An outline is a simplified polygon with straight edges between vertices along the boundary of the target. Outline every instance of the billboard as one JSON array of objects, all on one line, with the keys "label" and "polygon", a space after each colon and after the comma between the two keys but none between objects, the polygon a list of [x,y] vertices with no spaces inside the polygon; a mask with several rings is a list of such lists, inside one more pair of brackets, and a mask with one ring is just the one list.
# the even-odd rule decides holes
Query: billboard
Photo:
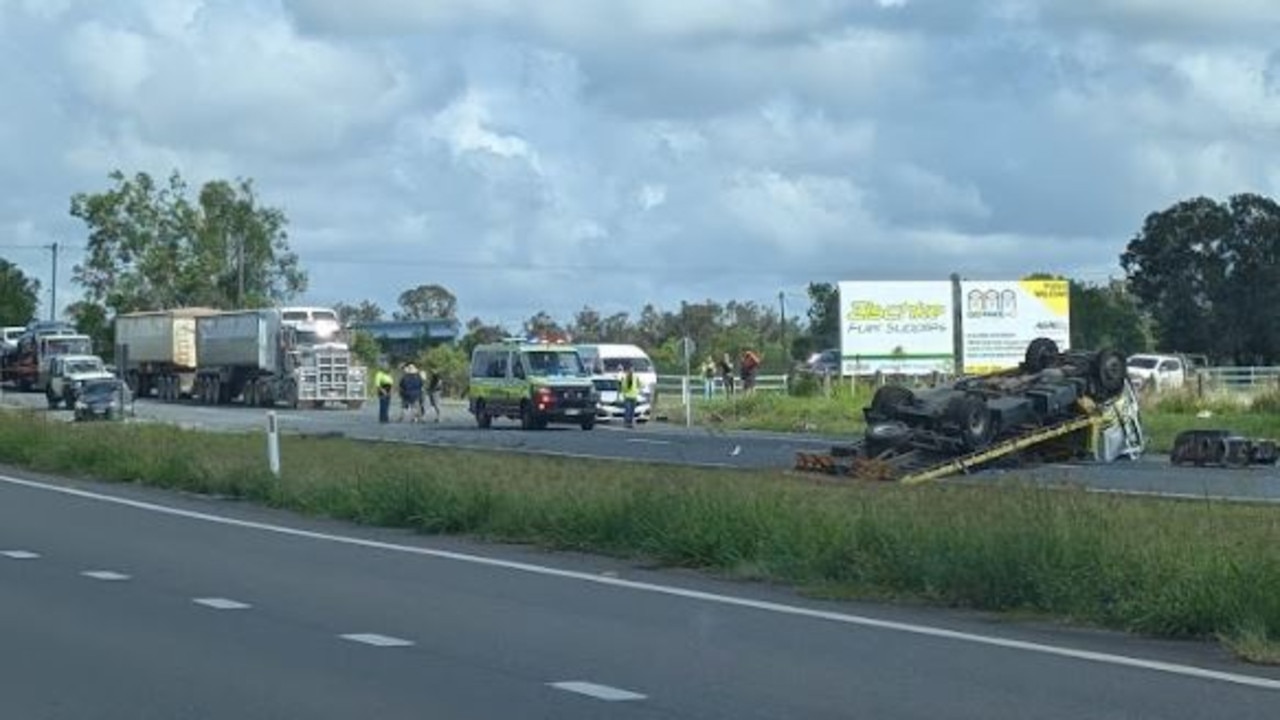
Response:
[{"label": "billboard", "polygon": [[1069,282],[1064,280],[1023,280],[1019,281],[961,281],[961,289],[964,373],[980,374],[1017,366],[1023,360],[1028,344],[1037,337],[1052,338],[1062,350],[1069,347],[1070,333]]},{"label": "billboard", "polygon": [[952,284],[948,281],[929,281],[917,282],[872,282],[842,282],[838,284],[841,319],[842,375],[858,375],[879,372],[895,374],[926,374],[934,372],[954,372],[954,354]]}]

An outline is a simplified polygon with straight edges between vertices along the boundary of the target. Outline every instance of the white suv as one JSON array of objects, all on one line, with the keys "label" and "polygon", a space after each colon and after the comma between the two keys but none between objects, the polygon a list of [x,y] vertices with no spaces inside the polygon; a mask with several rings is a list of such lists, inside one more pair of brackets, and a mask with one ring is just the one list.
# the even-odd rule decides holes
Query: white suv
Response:
[{"label": "white suv", "polygon": [[1134,354],[1127,358],[1127,373],[1134,386],[1140,388],[1148,387],[1153,390],[1160,391],[1180,388],[1185,384],[1189,373],[1186,363],[1180,355],[1146,354]]}]

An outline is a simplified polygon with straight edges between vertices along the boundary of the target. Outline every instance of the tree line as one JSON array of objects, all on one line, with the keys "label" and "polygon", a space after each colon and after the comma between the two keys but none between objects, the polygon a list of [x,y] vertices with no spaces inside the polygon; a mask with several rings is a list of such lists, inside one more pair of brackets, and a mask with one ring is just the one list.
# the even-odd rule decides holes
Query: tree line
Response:
[{"label": "tree line", "polygon": [[[109,354],[113,316],[135,310],[201,306],[223,309],[260,307],[292,301],[308,288],[308,274],[290,245],[285,211],[263,204],[251,179],[212,180],[193,190],[177,171],[161,182],[142,172],[129,176],[116,170],[105,189],[73,195],[69,213],[84,224],[87,253],[71,275],[84,295],[65,310],[67,317]],[[1222,364],[1280,364],[1280,204],[1257,194],[1237,194],[1222,202],[1199,196],[1148,215],[1119,258],[1124,276],[1104,283],[1071,282],[1072,344],[1081,347],[1115,347],[1128,353],[1154,349],[1201,353]],[[645,347],[662,367],[680,367],[679,340],[687,336],[696,341],[699,359],[752,348],[763,354],[766,370],[784,370],[810,353],[839,346],[840,318],[837,289],[833,282],[812,282],[807,289],[808,310],[782,318],[779,308],[748,301],[704,299],[665,309],[649,304],[635,312],[604,313],[587,305],[566,319],[535,311],[515,331],[538,334],[568,334],[577,341],[633,343]],[[459,299],[443,283],[426,283],[402,291],[390,313],[368,299],[337,305],[345,321],[459,319]],[[0,257],[0,322],[25,325],[38,307],[41,283]],[[462,324],[462,337],[455,349],[465,355],[476,344],[505,336],[510,330],[474,316]],[[364,352],[377,352],[365,341]]]}]

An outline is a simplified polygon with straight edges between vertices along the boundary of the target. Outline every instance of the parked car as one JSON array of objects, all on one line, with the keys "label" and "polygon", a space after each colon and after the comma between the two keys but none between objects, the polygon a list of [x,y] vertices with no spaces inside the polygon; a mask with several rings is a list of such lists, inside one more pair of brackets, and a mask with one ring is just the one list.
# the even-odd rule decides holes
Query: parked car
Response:
[{"label": "parked car", "polygon": [[1132,383],[1137,387],[1160,391],[1176,389],[1184,386],[1191,374],[1191,366],[1187,358],[1182,355],[1172,354],[1144,354],[1129,355],[1126,365],[1127,373]]},{"label": "parked car", "polygon": [[834,348],[811,354],[802,367],[803,371],[819,375],[840,375],[842,368],[842,357],[840,349]]},{"label": "parked car", "polygon": [[596,418],[603,421],[624,417],[624,404],[621,392],[621,380],[628,365],[641,382],[641,396],[635,411],[636,421],[645,422],[650,419],[657,392],[657,373],[654,363],[645,351],[636,345],[624,344],[580,344],[575,346],[592,378],[593,384],[600,395]]},{"label": "parked car", "polygon": [[88,380],[81,387],[73,406],[74,416],[76,421],[105,420],[117,420],[133,414],[133,398],[127,384],[113,377]]}]

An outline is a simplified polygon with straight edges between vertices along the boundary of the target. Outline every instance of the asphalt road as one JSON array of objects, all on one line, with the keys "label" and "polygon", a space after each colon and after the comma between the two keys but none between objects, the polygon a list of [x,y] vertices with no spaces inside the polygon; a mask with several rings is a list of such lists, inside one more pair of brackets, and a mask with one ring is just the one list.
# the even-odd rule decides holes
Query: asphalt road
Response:
[{"label": "asphalt road", "polygon": [[721,583],[681,573],[653,573],[606,560],[470,544],[308,520],[255,507],[139,488],[85,485],[0,472],[0,717],[29,719],[268,718],[701,718],[1056,719],[1220,718],[1274,720],[1280,707],[1280,671],[1244,666],[1205,644],[1153,642],[1115,634],[1002,623],[983,616],[807,601],[772,588]]},{"label": "asphalt road", "polygon": [[[513,421],[497,420],[491,430],[479,430],[462,403],[446,403],[440,423],[379,425],[373,404],[360,411],[341,409],[295,411],[277,410],[282,432],[341,435],[345,437],[577,457],[648,461],[710,467],[732,467],[748,469],[791,468],[797,450],[823,450],[843,439],[810,435],[733,431],[727,432],[656,422],[627,431],[616,424],[600,424],[590,433],[573,426],[553,426],[545,431],[525,432]],[[1280,467],[1256,467],[1244,469],[1172,467],[1165,455],[1150,455],[1136,462],[1123,462],[1109,465],[1089,464],[1054,465],[1015,471],[985,471],[950,482],[987,482],[1015,476],[1046,484],[1076,484],[1096,491],[1188,497],[1280,502]],[[265,428],[265,410],[233,406],[211,407],[192,404],[169,404],[146,400],[137,402],[139,419],[217,430],[251,430]],[[38,407],[44,404],[42,395],[5,392],[5,401]]]}]

